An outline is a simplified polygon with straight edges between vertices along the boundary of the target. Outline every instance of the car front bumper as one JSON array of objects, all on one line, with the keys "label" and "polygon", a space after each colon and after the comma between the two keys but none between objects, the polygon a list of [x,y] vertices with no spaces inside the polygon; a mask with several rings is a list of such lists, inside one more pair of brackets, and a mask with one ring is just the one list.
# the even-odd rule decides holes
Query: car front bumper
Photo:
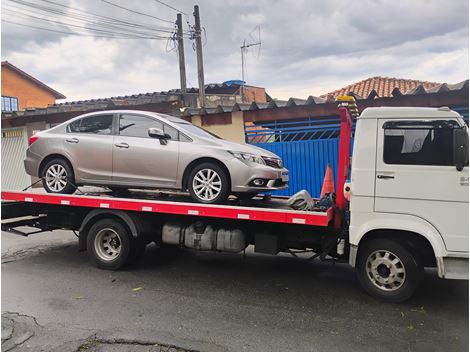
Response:
[{"label": "car front bumper", "polygon": [[[287,168],[276,168],[265,165],[251,163],[249,164],[235,158],[229,160],[227,163],[231,178],[231,186],[232,192],[267,192],[285,189],[288,187],[289,175]],[[253,181],[257,179],[265,180],[265,184],[261,186],[254,185]]]}]

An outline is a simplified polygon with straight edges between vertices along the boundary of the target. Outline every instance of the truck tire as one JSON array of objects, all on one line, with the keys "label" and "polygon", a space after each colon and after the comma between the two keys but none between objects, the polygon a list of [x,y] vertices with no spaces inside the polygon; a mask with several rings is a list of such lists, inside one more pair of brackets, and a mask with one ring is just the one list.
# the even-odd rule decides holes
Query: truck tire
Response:
[{"label": "truck tire", "polygon": [[110,270],[116,270],[130,264],[143,254],[146,245],[143,239],[133,237],[129,230],[120,220],[112,218],[105,218],[98,221],[90,227],[87,237],[87,251],[90,258],[95,265],[100,268]]},{"label": "truck tire", "polygon": [[211,204],[223,203],[227,200],[230,190],[229,176],[224,171],[221,167],[213,163],[208,162],[197,165],[190,173],[188,184],[189,193],[193,199],[200,203]]},{"label": "truck tire", "polygon": [[402,243],[388,239],[379,238],[366,241],[359,250],[356,266],[358,279],[365,291],[371,295],[378,298],[397,303],[402,302],[410,298],[422,281],[423,275],[423,266],[418,255],[414,254],[412,250]]},{"label": "truck tire", "polygon": [[70,165],[65,159],[61,158],[54,158],[45,165],[41,176],[44,189],[49,193],[73,194],[77,188],[74,185],[75,182],[73,169]]}]

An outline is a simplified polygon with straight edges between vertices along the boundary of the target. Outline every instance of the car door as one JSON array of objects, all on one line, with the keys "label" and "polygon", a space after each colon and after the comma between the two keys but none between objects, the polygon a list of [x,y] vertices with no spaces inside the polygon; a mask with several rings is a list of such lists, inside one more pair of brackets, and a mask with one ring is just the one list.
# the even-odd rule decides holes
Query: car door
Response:
[{"label": "car door", "polygon": [[67,126],[65,137],[63,142],[64,150],[72,162],[74,167],[75,178],[78,183],[83,181],[88,182],[97,181],[100,183],[111,180],[112,176],[112,155],[113,137],[112,133],[113,127],[113,114],[97,114],[74,121]]},{"label": "car door", "polygon": [[436,228],[444,240],[447,250],[468,252],[468,233],[469,229],[468,216],[468,166],[461,171],[457,170],[453,163],[453,126],[459,126],[456,120],[421,121],[405,120],[396,121],[379,120],[378,129],[375,188],[375,211],[405,214],[416,216],[424,220]]},{"label": "car door", "polygon": [[[124,113],[119,115],[118,122],[118,128],[115,134],[113,148],[113,182],[120,184],[131,186],[166,187],[171,188],[175,188],[179,154],[179,150],[178,131],[172,127],[155,118],[136,114]],[[170,135],[170,139],[166,140],[167,143],[163,143],[158,139],[149,137],[148,132],[149,128],[159,128]]]}]

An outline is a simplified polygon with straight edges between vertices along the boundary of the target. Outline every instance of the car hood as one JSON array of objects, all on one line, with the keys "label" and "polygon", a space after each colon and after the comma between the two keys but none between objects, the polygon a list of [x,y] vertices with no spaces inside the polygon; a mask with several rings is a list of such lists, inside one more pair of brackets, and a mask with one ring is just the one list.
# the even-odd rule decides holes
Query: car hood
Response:
[{"label": "car hood", "polygon": [[211,140],[210,143],[222,149],[234,152],[242,152],[249,153],[257,155],[275,158],[280,158],[277,155],[265,149],[251,145],[247,144],[234,142],[225,140]]}]

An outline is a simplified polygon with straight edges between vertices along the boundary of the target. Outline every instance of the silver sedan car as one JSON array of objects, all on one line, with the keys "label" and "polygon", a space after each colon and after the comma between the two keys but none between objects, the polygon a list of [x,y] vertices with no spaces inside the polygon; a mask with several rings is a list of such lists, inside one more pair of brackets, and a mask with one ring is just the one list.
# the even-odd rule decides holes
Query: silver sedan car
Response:
[{"label": "silver sedan car", "polygon": [[288,181],[288,170],[283,167],[282,160],[273,153],[254,146],[227,141],[182,119],[162,114],[143,111],[126,110],[95,112],[79,116],[50,129],[38,133],[31,137],[24,164],[27,173],[34,176],[41,177],[46,191],[52,193],[73,193],[78,185],[89,185],[106,186],[112,189],[140,188],[149,189],[172,189],[188,191],[194,200],[203,203],[220,203],[225,201],[230,194],[234,194],[240,198],[249,198],[260,192],[268,192],[286,188]]}]

